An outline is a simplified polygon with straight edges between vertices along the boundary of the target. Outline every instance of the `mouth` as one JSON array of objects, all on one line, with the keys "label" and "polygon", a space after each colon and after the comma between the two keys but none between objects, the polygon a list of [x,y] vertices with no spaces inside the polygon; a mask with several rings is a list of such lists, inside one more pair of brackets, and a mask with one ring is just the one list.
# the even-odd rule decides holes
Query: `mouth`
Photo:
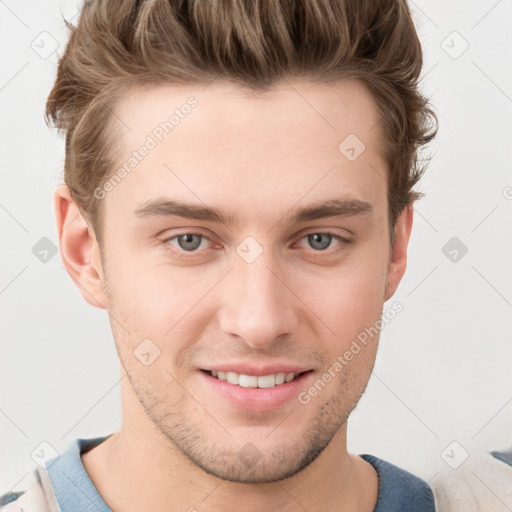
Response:
[{"label": "mouth", "polygon": [[281,386],[296,380],[305,374],[312,372],[314,370],[309,370],[301,372],[280,372],[272,374],[258,376],[243,374],[231,371],[224,371],[206,370],[202,369],[201,371],[214,378],[242,388],[252,388],[267,389]]},{"label": "mouth", "polygon": [[240,410],[246,410],[255,412],[276,411],[294,402],[301,391],[309,386],[315,377],[313,369],[305,370],[300,367],[284,364],[276,364],[273,368],[269,364],[267,368],[244,368],[244,364],[240,362],[238,370],[246,371],[246,374],[232,371],[236,368],[224,366],[223,370],[215,369],[215,365],[209,369],[199,369],[198,373],[202,379],[208,402],[212,404],[218,404],[220,408],[227,404]]}]

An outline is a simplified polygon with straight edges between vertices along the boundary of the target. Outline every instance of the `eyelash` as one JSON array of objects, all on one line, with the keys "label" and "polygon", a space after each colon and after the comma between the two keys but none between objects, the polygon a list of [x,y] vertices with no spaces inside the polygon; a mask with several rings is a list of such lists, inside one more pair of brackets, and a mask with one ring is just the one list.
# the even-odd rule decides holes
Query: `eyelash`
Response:
[{"label": "eyelash", "polygon": [[[166,251],[170,252],[172,256],[183,259],[192,259],[194,254],[198,254],[199,250],[190,251],[180,250],[176,250],[172,248],[170,241],[178,238],[184,235],[196,235],[202,239],[211,240],[202,233],[192,232],[183,232],[164,239],[162,242],[165,246]],[[326,249],[322,250],[313,250],[313,253],[319,253],[314,255],[314,258],[322,258],[324,253],[331,255],[341,250],[346,246],[352,243],[352,241],[336,233],[329,231],[312,231],[304,235],[299,239],[301,240],[311,235],[315,234],[328,235],[339,242],[339,245],[333,250]]]}]

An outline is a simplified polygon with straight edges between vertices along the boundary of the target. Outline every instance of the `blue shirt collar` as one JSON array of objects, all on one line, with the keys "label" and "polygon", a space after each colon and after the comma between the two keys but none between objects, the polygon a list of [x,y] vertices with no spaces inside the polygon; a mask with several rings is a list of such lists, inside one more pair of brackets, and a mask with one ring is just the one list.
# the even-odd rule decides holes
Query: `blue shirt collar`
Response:
[{"label": "blue shirt collar", "polygon": [[82,462],[80,454],[96,446],[113,434],[101,437],[86,439],[76,439],[69,445],[68,449],[59,455],[45,462],[55,495],[62,512],[96,512],[113,512],[106,504],[91,480]]}]

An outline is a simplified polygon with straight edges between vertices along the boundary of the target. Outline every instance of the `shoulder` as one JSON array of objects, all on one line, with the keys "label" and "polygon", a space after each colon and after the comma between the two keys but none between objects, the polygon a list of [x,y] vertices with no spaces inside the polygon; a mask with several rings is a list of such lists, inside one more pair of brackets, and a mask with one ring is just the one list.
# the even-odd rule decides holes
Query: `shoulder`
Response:
[{"label": "shoulder", "polygon": [[435,500],[433,492],[429,485],[423,480],[417,476],[389,462],[369,454],[359,455],[374,467],[378,475],[379,483],[379,492],[376,512],[386,512],[392,510],[403,510],[409,512],[435,512]]},{"label": "shoulder", "polygon": [[51,484],[46,469],[36,467],[30,472],[11,490],[0,494],[0,512],[60,512],[60,509],[55,499],[51,488]]},{"label": "shoulder", "polygon": [[496,452],[488,452],[484,450],[473,448],[466,460],[456,466],[449,467],[443,461],[444,467],[440,467],[438,473],[431,483],[438,504],[439,512],[456,512],[461,510],[465,512],[494,511],[512,511],[512,444],[507,450]]}]

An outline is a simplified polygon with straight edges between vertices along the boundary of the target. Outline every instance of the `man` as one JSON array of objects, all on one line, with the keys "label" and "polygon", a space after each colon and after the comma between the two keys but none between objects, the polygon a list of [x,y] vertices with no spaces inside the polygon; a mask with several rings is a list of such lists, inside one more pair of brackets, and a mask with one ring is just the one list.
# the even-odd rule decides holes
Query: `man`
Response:
[{"label": "man", "polygon": [[55,211],[63,263],[87,302],[108,311],[121,366],[122,425],[119,431],[99,438],[76,439],[66,451],[33,473],[32,485],[3,495],[0,510],[231,511],[435,511],[433,492],[423,480],[373,455],[347,453],[347,419],[365,390],[375,362],[384,304],[393,296],[405,271],[416,184],[421,175],[416,151],[435,136],[435,117],[416,86],[422,63],[421,48],[405,1],[315,0],[282,1],[230,0],[173,1],[93,0],[84,4],[77,27],[72,29],[47,106],[47,117],[66,133],[65,181],[55,192]]}]

